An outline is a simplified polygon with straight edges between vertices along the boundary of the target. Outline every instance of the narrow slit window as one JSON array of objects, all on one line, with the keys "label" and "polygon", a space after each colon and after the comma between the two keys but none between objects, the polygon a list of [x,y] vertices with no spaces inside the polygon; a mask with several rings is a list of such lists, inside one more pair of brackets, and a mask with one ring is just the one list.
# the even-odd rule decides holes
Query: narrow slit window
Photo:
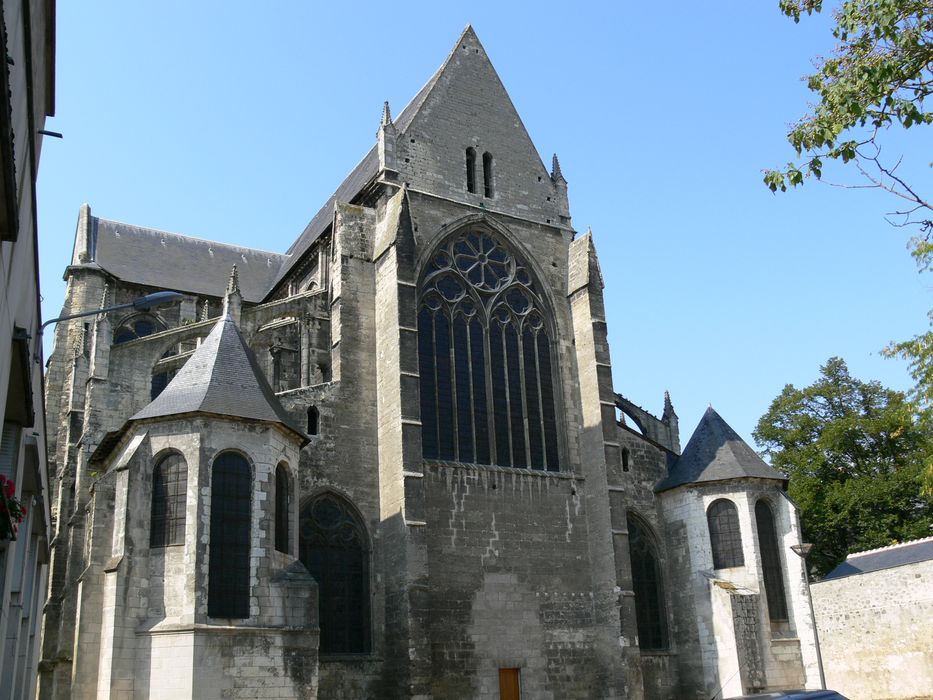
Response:
[{"label": "narrow slit window", "polygon": [[308,435],[315,436],[319,434],[319,410],[314,406],[310,406],[307,412],[307,431]]},{"label": "narrow slit window", "polygon": [[483,157],[484,197],[489,198],[494,197],[494,184],[493,161],[493,156],[488,152],[484,152]]},{"label": "narrow slit window", "polygon": [[279,464],[276,468],[275,479],[275,547],[277,551],[288,553],[289,549],[289,538],[290,504],[289,481],[287,470],[283,464]]},{"label": "narrow slit window", "polygon": [[476,151],[471,147],[466,149],[466,169],[467,189],[469,193],[476,193]]}]

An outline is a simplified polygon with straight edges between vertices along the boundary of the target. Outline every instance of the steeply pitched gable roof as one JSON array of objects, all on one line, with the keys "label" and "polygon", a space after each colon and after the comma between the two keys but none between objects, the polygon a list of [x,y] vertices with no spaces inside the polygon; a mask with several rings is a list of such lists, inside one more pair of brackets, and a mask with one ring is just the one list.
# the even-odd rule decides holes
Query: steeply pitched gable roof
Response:
[{"label": "steeply pitched gable roof", "polygon": [[695,430],[681,456],[676,460],[667,477],[656,485],[655,490],[659,492],[690,483],[708,482],[751,477],[786,481],[786,477],[767,464],[722,418],[713,408],[709,407]]},{"label": "steeply pitched gable roof", "polygon": [[238,266],[242,296],[246,301],[257,302],[264,298],[283,263],[285,256],[275,253],[220,243],[94,217],[90,217],[88,234],[89,264],[95,264],[118,279],[159,288],[219,297],[223,296],[230,269],[234,264]]},{"label": "steeply pitched gable roof", "polygon": [[138,420],[192,413],[205,413],[281,424],[307,442],[306,436],[293,425],[271,389],[233,319],[228,315],[216,323],[214,328],[158,397],[130,419]]},{"label": "steeply pitched gable roof", "polygon": [[823,580],[836,579],[854,575],[887,569],[899,566],[933,560],[933,536],[877,549],[850,554],[847,559],[825,576]]}]

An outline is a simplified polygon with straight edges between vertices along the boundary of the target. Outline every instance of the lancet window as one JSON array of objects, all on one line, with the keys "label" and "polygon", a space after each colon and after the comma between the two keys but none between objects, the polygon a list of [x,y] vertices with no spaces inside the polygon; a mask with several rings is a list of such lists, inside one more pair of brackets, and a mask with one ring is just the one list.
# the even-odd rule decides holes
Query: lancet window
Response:
[{"label": "lancet window", "polygon": [[770,505],[764,500],[759,500],[756,504],[755,510],[757,530],[762,563],[762,571],[770,620],[776,622],[787,621],[788,615],[784,585],[784,579],[781,560],[781,554],[778,543],[773,514]]},{"label": "lancet window", "polygon": [[214,461],[211,478],[211,497],[208,590],[208,616],[243,619],[249,617],[250,571],[251,467],[244,457],[234,452],[223,452]]},{"label": "lancet window", "polygon": [[469,229],[449,239],[432,257],[423,276],[418,320],[423,454],[425,458],[556,471],[559,465],[554,377],[556,373],[551,344],[552,333],[539,291],[525,262],[490,232]]},{"label": "lancet window", "polygon": [[152,493],[150,531],[150,547],[162,547],[184,543],[186,514],[187,476],[187,468],[185,460],[180,454],[173,453],[163,458],[154,468],[152,476]]},{"label": "lancet window", "polygon": [[633,590],[635,595],[636,619],[640,648],[644,650],[655,650],[664,649],[668,646],[665,608],[659,557],[653,539],[648,530],[641,522],[629,515],[627,522],[630,556],[632,570]]},{"label": "lancet window", "polygon": [[718,569],[744,566],[744,559],[738,514],[735,504],[726,499],[718,499],[712,503],[708,510],[707,514],[714,568]]}]

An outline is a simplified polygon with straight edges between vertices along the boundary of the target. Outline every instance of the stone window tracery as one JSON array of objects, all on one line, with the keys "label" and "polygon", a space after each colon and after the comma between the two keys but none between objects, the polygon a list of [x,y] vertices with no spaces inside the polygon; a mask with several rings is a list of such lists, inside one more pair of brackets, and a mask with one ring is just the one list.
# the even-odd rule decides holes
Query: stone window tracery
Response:
[{"label": "stone window tracery", "polygon": [[147,314],[138,314],[123,320],[113,334],[113,344],[120,344],[141,338],[152,334],[164,330],[164,325],[154,316]]},{"label": "stone window tracery", "polygon": [[184,543],[186,520],[187,464],[180,454],[172,453],[160,460],[153,469],[150,529],[150,547],[162,547]]},{"label": "stone window tracery", "polygon": [[318,583],[320,639],[321,654],[362,653],[369,651],[369,558],[366,533],[353,508],[336,494],[325,492],[315,497],[301,508],[299,525],[300,529],[299,558]]},{"label": "stone window tracery", "polygon": [[525,262],[491,233],[481,230],[467,230],[449,239],[433,255],[423,276],[418,322],[423,457],[555,471],[559,469],[559,459],[551,337],[541,296]]},{"label": "stone window tracery", "polygon": [[708,509],[707,514],[714,568],[719,569],[737,567],[745,565],[737,509],[734,503],[726,499],[720,499],[713,502]]},{"label": "stone window tracery", "polygon": [[208,615],[212,617],[244,619],[249,617],[250,541],[252,473],[250,465],[243,456],[234,452],[223,452],[214,460],[211,476],[209,563],[208,582]]},{"label": "stone window tracery", "polygon": [[629,548],[632,571],[633,591],[635,595],[636,619],[640,648],[646,650],[660,650],[668,647],[666,617],[660,563],[656,547],[647,527],[629,514],[627,521],[629,540]]}]

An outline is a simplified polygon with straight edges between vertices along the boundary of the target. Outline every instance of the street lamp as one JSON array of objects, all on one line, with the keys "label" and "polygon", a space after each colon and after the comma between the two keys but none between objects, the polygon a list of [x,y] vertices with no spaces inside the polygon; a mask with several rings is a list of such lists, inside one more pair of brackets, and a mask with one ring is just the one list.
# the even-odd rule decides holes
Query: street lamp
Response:
[{"label": "street lamp", "polygon": [[138,311],[148,311],[154,308],[160,307],[181,299],[184,295],[173,291],[157,291],[136,299],[131,302],[58,317],[47,321],[40,326],[37,333],[38,337],[34,357],[35,363],[41,363],[41,357],[42,335],[47,325],[67,320],[99,314],[116,310],[132,308]]},{"label": "street lamp", "polygon": [[813,548],[813,543],[801,543],[790,546],[793,552],[803,559],[805,577],[807,584],[807,593],[810,611],[814,629],[814,637],[818,668],[820,680],[820,687],[825,690],[826,686],[821,653],[817,622],[815,616],[810,585],[808,564],[807,559]]}]

